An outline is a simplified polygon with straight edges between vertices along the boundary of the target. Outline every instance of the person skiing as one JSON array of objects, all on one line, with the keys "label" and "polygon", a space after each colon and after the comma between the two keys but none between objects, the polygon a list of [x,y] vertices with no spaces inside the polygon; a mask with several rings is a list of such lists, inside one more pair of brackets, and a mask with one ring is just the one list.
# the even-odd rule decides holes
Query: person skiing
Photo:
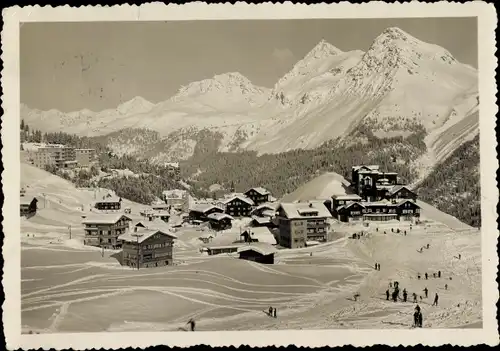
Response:
[{"label": "person skiing", "polygon": [[430,247],[430,244],[427,244],[427,249],[431,248]]},{"label": "person skiing", "polygon": [[407,293],[405,288],[403,291],[403,301],[406,302],[407,302]]},{"label": "person skiing", "polygon": [[273,311],[273,307],[269,307],[269,316],[272,316]]},{"label": "person skiing", "polygon": [[195,329],[195,321],[191,318],[188,322],[187,324],[190,324],[191,331],[194,331]]},{"label": "person skiing", "polygon": [[441,272],[439,269],[438,274],[438,278],[441,278]]},{"label": "person skiing", "polygon": [[417,294],[415,293],[413,293],[413,302],[416,303],[417,303]]},{"label": "person skiing", "polygon": [[386,300],[389,300],[389,297],[390,293],[388,288],[386,291]]},{"label": "person skiing", "polygon": [[418,327],[422,328],[423,320],[423,316],[421,311],[419,311],[418,316]]},{"label": "person skiing", "polygon": [[421,277],[419,272],[417,277],[419,281]]},{"label": "person skiing", "polygon": [[445,290],[447,290],[448,286],[449,285],[445,284]]},{"label": "person skiing", "polygon": [[277,310],[275,307],[273,313],[274,311],[273,315],[274,313],[274,318],[277,318]]},{"label": "person skiing", "polygon": [[378,269],[380,272],[380,264],[378,264]]},{"label": "person skiing", "polygon": [[425,276],[426,281],[428,278],[428,274],[426,271]]},{"label": "person skiing", "polygon": [[432,305],[432,306],[436,305],[434,306],[438,306],[438,297],[439,299],[437,292],[435,295],[434,301]]},{"label": "person skiing", "polygon": [[461,259],[461,254],[460,255],[459,253],[458,258]]},{"label": "person skiing", "polygon": [[379,264],[375,263],[375,270],[378,270],[378,265]]},{"label": "person skiing", "polygon": [[426,299],[428,296],[428,289],[425,287],[423,291],[424,291]]},{"label": "person skiing", "polygon": [[433,278],[436,278],[436,273],[434,271],[433,276]]}]

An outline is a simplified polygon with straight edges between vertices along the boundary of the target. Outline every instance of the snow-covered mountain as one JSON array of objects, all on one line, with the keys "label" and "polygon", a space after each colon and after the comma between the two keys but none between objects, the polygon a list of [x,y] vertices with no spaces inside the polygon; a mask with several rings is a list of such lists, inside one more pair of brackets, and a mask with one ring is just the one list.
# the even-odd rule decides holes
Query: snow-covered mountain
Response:
[{"label": "snow-covered mountain", "polygon": [[366,52],[356,50],[345,53],[323,40],[317,45],[270,89],[256,86],[240,73],[226,73],[186,85],[166,101],[154,105],[139,97],[121,105],[117,109],[98,112],[84,111],[65,113],[53,110],[44,112],[22,107],[21,115],[30,126],[43,131],[65,130],[82,135],[102,135],[128,128],[145,128],[159,132],[162,159],[170,157],[166,141],[182,135],[190,141],[188,151],[180,152],[176,143],[175,156],[182,158],[188,157],[198,141],[193,135],[206,128],[222,135],[221,151],[240,149],[254,150],[260,153],[276,153],[298,148],[314,148],[333,138],[349,138],[353,132],[361,126],[367,127],[379,138],[401,135],[406,136],[423,127],[427,131],[426,143],[430,151],[422,161],[431,166],[448,155],[466,140],[472,139],[478,132],[478,111],[479,107],[477,70],[456,60],[446,49],[419,40],[398,28],[388,28],[376,38]]}]

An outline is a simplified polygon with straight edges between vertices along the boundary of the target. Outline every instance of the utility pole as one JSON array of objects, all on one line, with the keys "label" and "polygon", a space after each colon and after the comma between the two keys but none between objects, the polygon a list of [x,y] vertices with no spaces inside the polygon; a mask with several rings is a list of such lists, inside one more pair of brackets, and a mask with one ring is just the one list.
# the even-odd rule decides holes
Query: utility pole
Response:
[{"label": "utility pole", "polygon": [[139,270],[140,262],[139,256],[140,252],[139,243],[139,236],[137,236],[137,270]]}]

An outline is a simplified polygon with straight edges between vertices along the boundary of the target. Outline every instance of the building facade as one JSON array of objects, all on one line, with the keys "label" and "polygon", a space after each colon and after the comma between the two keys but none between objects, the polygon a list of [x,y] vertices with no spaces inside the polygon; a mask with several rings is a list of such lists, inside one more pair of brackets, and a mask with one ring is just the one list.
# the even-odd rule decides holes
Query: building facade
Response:
[{"label": "building facade", "polygon": [[233,217],[227,214],[223,213],[212,213],[207,216],[211,228],[218,231],[223,230],[229,229],[232,227],[232,223]]},{"label": "building facade", "polygon": [[33,162],[35,166],[43,169],[44,168],[49,165],[53,165],[59,168],[69,168],[73,166],[73,163],[76,159],[76,154],[74,148],[61,145],[50,145],[38,148],[37,151],[32,154]]},{"label": "building facade", "polygon": [[398,180],[397,173],[393,172],[384,172],[380,171],[380,166],[376,165],[362,166],[356,166],[352,167],[351,182],[351,186],[354,191],[364,199],[368,201],[375,201],[380,200],[381,196],[382,196],[378,189],[377,185],[390,186],[398,185]]},{"label": "building facade", "polygon": [[122,199],[117,197],[111,196],[107,197],[105,197],[101,200],[95,202],[94,207],[99,210],[104,211],[119,211],[121,208]]},{"label": "building facade", "polygon": [[331,214],[322,202],[311,202],[309,203],[283,203],[279,206],[277,216],[279,223],[279,231],[280,245],[284,247],[293,248],[299,248],[306,247],[308,241],[326,241],[328,237],[328,233],[329,225],[327,220],[333,216]]},{"label": "building facade", "polygon": [[252,188],[248,190],[243,194],[253,202],[255,206],[257,206],[264,203],[269,202],[270,193],[267,189],[260,187],[255,187],[257,188]]},{"label": "building facade", "polygon": [[270,245],[264,245],[250,244],[252,245],[244,246],[238,249],[239,258],[263,264],[274,264],[274,256],[276,249]]},{"label": "building facade", "polygon": [[224,201],[225,207],[225,213],[233,217],[246,217],[250,216],[251,211],[254,204],[252,200],[248,198],[241,196],[235,196]]},{"label": "building facade", "polygon": [[83,220],[85,236],[84,241],[84,245],[101,247],[109,249],[116,249],[121,247],[121,243],[118,239],[119,236],[123,234],[128,230],[131,219],[125,215],[109,214],[95,214],[87,217]]},{"label": "building facade", "polygon": [[77,162],[78,166],[83,167],[87,167],[94,163],[96,160],[96,150],[94,149],[75,149],[75,159]]},{"label": "building facade", "polygon": [[140,226],[135,226],[129,231],[118,238],[122,243],[122,264],[134,268],[147,268],[172,265],[173,261],[173,245],[174,241],[177,237],[168,230],[161,230]]}]

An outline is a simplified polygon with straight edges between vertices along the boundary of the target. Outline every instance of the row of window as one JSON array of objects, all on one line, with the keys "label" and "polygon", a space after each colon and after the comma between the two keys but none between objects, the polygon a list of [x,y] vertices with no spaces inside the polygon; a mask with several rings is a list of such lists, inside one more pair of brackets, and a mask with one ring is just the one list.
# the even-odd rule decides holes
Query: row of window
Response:
[{"label": "row of window", "polygon": [[170,247],[172,246],[172,243],[170,242],[166,242],[168,243],[160,243],[154,244],[144,245],[141,247],[145,250],[148,250],[161,248]]}]

